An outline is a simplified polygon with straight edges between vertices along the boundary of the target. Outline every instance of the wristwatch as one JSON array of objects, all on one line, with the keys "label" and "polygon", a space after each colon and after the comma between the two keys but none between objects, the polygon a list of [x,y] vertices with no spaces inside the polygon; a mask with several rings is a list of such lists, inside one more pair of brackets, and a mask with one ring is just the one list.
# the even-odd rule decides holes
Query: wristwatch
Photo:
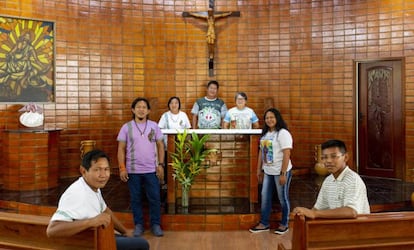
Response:
[{"label": "wristwatch", "polygon": [[164,163],[158,163],[158,166],[160,166],[164,167]]}]

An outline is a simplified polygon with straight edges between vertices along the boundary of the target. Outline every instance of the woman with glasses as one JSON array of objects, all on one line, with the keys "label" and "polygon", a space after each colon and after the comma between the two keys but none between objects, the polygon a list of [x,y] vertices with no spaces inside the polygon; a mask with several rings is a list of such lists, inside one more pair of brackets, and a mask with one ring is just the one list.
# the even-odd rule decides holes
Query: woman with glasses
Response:
[{"label": "woman with glasses", "polygon": [[260,125],[259,124],[259,120],[255,112],[250,108],[246,106],[247,100],[247,95],[243,92],[237,92],[235,96],[236,106],[228,110],[223,120],[223,128],[227,129],[231,128],[232,129],[258,129]]},{"label": "woman with glasses", "polygon": [[270,230],[270,216],[272,209],[272,201],[274,186],[275,186],[282,210],[282,215],[280,224],[274,233],[282,235],[288,231],[289,215],[290,211],[289,190],[291,175],[292,164],[290,158],[291,151],[293,147],[293,140],[286,124],[282,117],[281,113],[276,109],[270,108],[265,113],[264,117],[265,123],[260,140],[260,153],[258,154],[257,175],[260,184],[262,181],[261,202],[261,217],[260,222],[255,226],[248,230],[253,233],[268,231]]},{"label": "woman with glasses", "polygon": [[359,214],[370,214],[370,209],[367,194],[366,187],[363,181],[359,175],[348,167],[347,163],[349,156],[344,142],[339,140],[328,140],[321,145],[322,153],[322,157],[321,158],[330,175],[325,178],[320,190],[315,204],[312,209],[301,207],[297,207],[292,211],[296,214],[303,215],[309,218],[354,218]]}]

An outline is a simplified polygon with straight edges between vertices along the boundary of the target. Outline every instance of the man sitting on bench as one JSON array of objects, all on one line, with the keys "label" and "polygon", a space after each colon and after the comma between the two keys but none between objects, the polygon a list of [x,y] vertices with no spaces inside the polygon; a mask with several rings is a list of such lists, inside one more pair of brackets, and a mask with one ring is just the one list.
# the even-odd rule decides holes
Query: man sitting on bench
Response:
[{"label": "man sitting on bench", "polygon": [[317,218],[356,218],[358,214],[370,214],[370,209],[367,194],[366,187],[361,177],[347,166],[348,155],[346,147],[344,142],[339,140],[328,140],[321,145],[322,153],[322,157],[321,158],[330,175],[326,177],[322,185],[315,204],[312,209],[301,207],[296,207],[292,212],[312,219]]},{"label": "man sitting on bench", "polygon": [[61,196],[57,210],[52,217],[46,231],[49,237],[69,237],[87,229],[93,227],[108,226],[112,220],[115,229],[122,235],[117,235],[116,240],[117,249],[130,249],[145,250],[149,249],[149,244],[144,238],[138,237],[133,237],[133,230],[127,230],[124,226],[107,206],[102,196],[100,189],[104,187],[108,181],[110,176],[110,171],[109,158],[106,153],[100,150],[92,150],[84,155],[80,169],[82,176],[70,186]]}]

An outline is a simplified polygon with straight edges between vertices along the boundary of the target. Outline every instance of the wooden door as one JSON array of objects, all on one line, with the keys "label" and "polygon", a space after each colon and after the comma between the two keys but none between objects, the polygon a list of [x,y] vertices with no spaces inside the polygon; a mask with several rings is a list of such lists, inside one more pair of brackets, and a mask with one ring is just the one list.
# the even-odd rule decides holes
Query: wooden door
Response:
[{"label": "wooden door", "polygon": [[403,113],[402,102],[403,97],[402,92],[402,63],[400,59],[390,61],[362,62],[358,64],[358,85],[359,89],[358,96],[358,155],[359,173],[363,175],[403,179],[404,148]]}]

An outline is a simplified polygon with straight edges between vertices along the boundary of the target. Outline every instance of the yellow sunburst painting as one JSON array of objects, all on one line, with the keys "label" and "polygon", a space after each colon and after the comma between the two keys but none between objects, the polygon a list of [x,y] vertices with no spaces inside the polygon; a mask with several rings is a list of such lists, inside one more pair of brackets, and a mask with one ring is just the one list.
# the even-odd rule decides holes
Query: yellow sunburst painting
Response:
[{"label": "yellow sunburst painting", "polygon": [[54,23],[50,22],[0,16],[0,102],[54,102]]}]

